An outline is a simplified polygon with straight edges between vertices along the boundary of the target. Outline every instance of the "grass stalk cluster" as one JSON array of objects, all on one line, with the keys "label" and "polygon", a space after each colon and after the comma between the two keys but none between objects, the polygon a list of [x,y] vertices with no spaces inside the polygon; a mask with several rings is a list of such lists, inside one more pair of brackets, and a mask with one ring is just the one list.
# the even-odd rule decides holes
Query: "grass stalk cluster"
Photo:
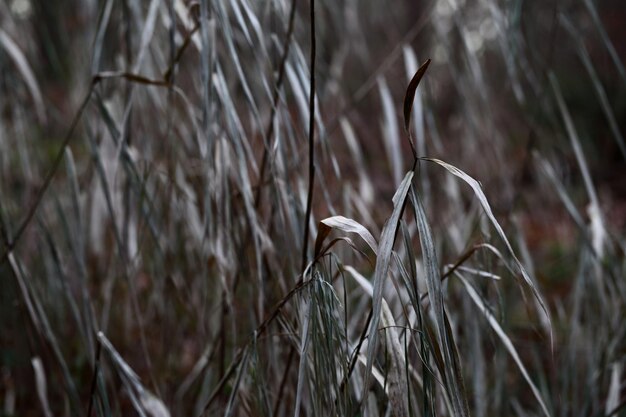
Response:
[{"label": "grass stalk cluster", "polygon": [[626,414],[626,187],[624,30],[605,23],[612,12],[626,19],[626,10],[618,2],[506,1],[358,2],[354,0],[108,0],[43,2],[8,0],[0,5],[0,416],[375,416],[617,416]]}]

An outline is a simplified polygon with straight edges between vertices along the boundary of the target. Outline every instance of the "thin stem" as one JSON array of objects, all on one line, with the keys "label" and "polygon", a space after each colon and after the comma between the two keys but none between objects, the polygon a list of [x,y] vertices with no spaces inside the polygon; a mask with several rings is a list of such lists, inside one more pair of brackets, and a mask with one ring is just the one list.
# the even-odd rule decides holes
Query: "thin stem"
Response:
[{"label": "thin stem", "polygon": [[296,350],[293,346],[291,346],[289,355],[287,361],[286,367],[282,377],[280,386],[279,391],[274,404],[274,409],[272,415],[273,417],[277,417],[279,412],[280,406],[284,400],[283,397],[284,390],[286,386],[287,379],[293,360],[295,356]]},{"label": "thin stem", "polygon": [[[302,275],[300,275],[296,285],[277,303],[269,316],[258,326],[254,332],[254,337],[257,338],[261,336],[268,328],[275,318],[280,314],[282,309],[287,303],[295,295],[311,281],[304,281]],[[205,404],[203,412],[207,411],[217,397],[217,396],[232,375],[243,358],[245,350],[250,346],[253,340],[251,337],[245,344],[238,349],[231,363],[214,389]]]},{"label": "thin stem", "polygon": [[62,162],[65,154],[65,150],[69,143],[85,109],[90,101],[94,86],[99,80],[94,79],[90,88],[72,122],[70,127],[57,153],[52,166],[45,178],[35,197],[35,200],[28,210],[24,220],[19,227],[13,237],[9,240],[10,236],[6,236],[5,251],[0,259],[0,265],[7,259],[9,253],[13,251],[17,243],[27,228],[35,214],[43,198]]},{"label": "thin stem", "polygon": [[311,216],[313,191],[314,187],[315,166],[314,161],[314,131],[315,91],[315,69],[316,47],[315,24],[315,16],[314,12],[315,6],[315,0],[310,0],[310,17],[311,39],[310,68],[309,112],[309,181],[307,203],[304,226],[304,233],[302,255],[302,261],[301,270],[304,271],[307,262],[307,258],[309,234],[309,224]]},{"label": "thin stem", "polygon": [[273,135],[275,124],[275,116],[280,96],[280,90],[283,83],[287,59],[290,47],[290,42],[294,28],[296,4],[296,0],[292,0],[287,31],[283,44],[281,60],[279,66],[279,70],[277,79],[273,94],[272,105],[269,122],[265,134],[265,144],[259,175],[259,181],[255,199],[255,207],[259,208],[262,190],[261,186],[264,180],[264,176],[268,158],[269,156],[269,141]]},{"label": "thin stem", "polygon": [[101,348],[101,344],[99,340],[95,343],[97,343],[95,359],[94,367],[94,371],[91,384],[90,393],[90,398],[87,413],[87,417],[91,417],[92,413],[94,399],[95,395],[95,391],[97,383],[97,380],[99,372],[100,360]]}]

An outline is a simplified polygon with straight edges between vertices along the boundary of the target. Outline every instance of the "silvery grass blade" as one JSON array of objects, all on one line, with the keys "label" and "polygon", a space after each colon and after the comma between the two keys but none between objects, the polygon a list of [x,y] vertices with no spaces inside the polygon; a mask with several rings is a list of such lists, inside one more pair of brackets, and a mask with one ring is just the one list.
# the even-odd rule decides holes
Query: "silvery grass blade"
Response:
[{"label": "silvery grass blade", "polygon": [[384,78],[377,79],[384,117],[382,125],[384,146],[389,164],[392,170],[394,185],[399,185],[401,181],[403,161],[399,139],[400,137],[396,116],[397,112],[394,106],[390,91]]},{"label": "silvery grass blade", "polygon": [[53,331],[48,318],[36,292],[30,285],[30,280],[26,279],[25,272],[15,256],[14,252],[10,251],[8,255],[9,264],[20,289],[25,304],[33,325],[37,331],[48,343],[61,369],[65,381],[64,388],[69,398],[70,407],[73,412],[77,414],[80,402],[77,388],[69,370],[67,363],[64,358],[57,338]]},{"label": "silvery grass blade", "polygon": [[603,24],[597,12],[597,10],[592,0],[584,0],[585,5],[591,16],[594,24],[599,34],[617,69],[624,84],[626,84],[626,71],[622,62],[612,42],[609,37]]},{"label": "silvery grass blade", "polygon": [[[83,305],[83,312],[86,322],[86,327],[82,330],[87,336],[87,345],[90,352],[94,351],[94,343],[91,331],[87,330],[94,328],[93,316],[90,306],[90,300],[87,280],[88,276],[85,255],[85,233],[83,219],[81,214],[80,199],[80,194],[77,171],[71,149],[68,146],[65,150],[67,173],[70,183],[71,191],[72,217],[76,225],[72,229],[72,236],[70,240],[70,245],[76,262],[79,268],[80,274],[80,286]],[[59,211],[62,218],[67,219],[65,211]]]},{"label": "silvery grass blade", "polygon": [[133,67],[133,73],[140,73],[141,68],[145,58],[149,45],[154,33],[158,11],[161,0],[152,0],[149,7],[147,16],[143,26],[140,43],[140,46]]},{"label": "silvery grass blade", "polygon": [[[344,271],[349,273],[349,274],[363,290],[367,294],[368,294],[370,298],[373,296],[373,287],[369,280],[361,274],[353,267],[349,265],[344,265],[343,268]],[[383,300],[383,304],[387,302]]]},{"label": "silvery grass blade", "polygon": [[224,415],[226,417],[230,417],[234,410],[235,401],[242,381],[242,378],[247,368],[249,352],[249,348],[246,348],[242,357],[237,374],[236,379],[231,389],[232,389]]},{"label": "silvery grass blade", "polygon": [[338,411],[341,407],[339,400],[340,389],[339,380],[345,372],[345,368],[343,356],[343,333],[339,318],[339,309],[340,303],[332,286],[327,280],[331,278],[321,268],[317,277],[309,288],[309,293],[316,308],[312,316],[310,328],[311,340],[311,358],[310,362],[311,372],[310,386],[314,389],[310,392],[318,411],[323,411],[332,415],[343,414]]},{"label": "silvery grass blade", "polygon": [[[192,143],[196,146],[201,158],[205,158],[207,150],[206,143],[202,140],[201,131],[197,115],[198,113],[198,109],[191,101],[184,91],[177,86],[173,86],[172,90],[176,95],[180,97],[184,105],[182,106],[185,112],[180,111],[186,115],[191,123],[191,126],[181,123],[178,127],[182,130],[183,128],[185,133],[180,136],[188,137],[186,142],[190,153],[192,152]],[[189,133],[187,133],[187,128],[189,128]],[[191,139],[191,138],[195,139],[195,143]]]},{"label": "silvery grass blade", "polygon": [[366,204],[371,204],[374,196],[374,187],[368,175],[361,148],[358,143],[354,130],[347,118],[343,117],[340,120],[340,125],[345,139],[351,154],[352,158],[356,165],[357,172],[359,176],[359,195]]},{"label": "silvery grass blade", "polygon": [[603,258],[608,233],[602,215],[599,201],[584,154],[584,152],[580,144],[577,132],[570,114],[564,100],[557,80],[552,72],[549,76],[552,87],[573,149],[581,172],[586,190],[590,200],[590,204],[588,208],[588,213],[591,221],[590,230],[593,248],[599,257]]},{"label": "silvery grass blade", "polygon": [[[53,257],[57,272],[68,297],[74,302],[74,297],[71,293],[70,287],[79,287],[82,304],[82,312],[81,320],[77,322],[81,336],[85,337],[84,338],[85,345],[90,353],[94,351],[93,338],[91,335],[91,330],[94,326],[91,306],[91,302],[86,282],[86,270],[78,258],[76,246],[76,242],[73,238],[73,234],[70,229],[68,215],[58,200],[58,196],[54,196],[55,206],[61,225],[66,237],[66,242],[70,248],[72,255],[78,266],[78,272],[71,275],[79,278],[68,286],[67,277],[63,270],[61,258],[58,254],[64,251],[58,251],[56,246],[50,246],[53,251]],[[41,217],[38,216],[38,226],[44,230],[44,235],[50,236],[48,241],[50,245],[54,245],[53,238]]]},{"label": "silvery grass blade", "polygon": [[379,323],[383,299],[383,293],[384,283],[387,277],[391,256],[399,221],[411,183],[414,174],[411,170],[405,176],[392,199],[394,208],[390,217],[386,222],[383,228],[381,235],[379,248],[374,275],[374,285],[372,305],[372,319],[370,323],[368,334],[369,334],[366,372],[365,372],[362,398],[366,400],[369,389],[369,379],[376,350]]},{"label": "silvery grass blade", "polygon": [[[142,68],[149,45],[154,33],[159,6],[161,0],[151,0],[147,16],[143,25],[139,49],[132,69],[132,73],[139,74]],[[128,94],[126,97],[126,104],[121,125],[122,134],[119,151],[124,150],[122,145],[127,136],[126,134],[130,128],[129,125],[133,104],[135,100],[136,87],[136,83],[131,83],[128,90]],[[141,18],[137,15],[138,22]]]},{"label": "silvery grass blade", "polygon": [[101,187],[104,195],[107,208],[111,221],[115,240],[118,248],[118,253],[123,254],[123,244],[121,236],[117,227],[118,223],[113,194],[109,184],[103,161],[102,162],[101,154],[96,143],[91,133],[87,134],[91,153],[100,182]]},{"label": "silvery grass blade", "polygon": [[333,206],[333,198],[331,198],[331,193],[329,190],[335,191],[332,185],[339,183],[346,184],[342,176],[341,170],[335,154],[330,147],[328,140],[323,140],[324,146],[326,148],[331,160],[331,165],[333,169],[334,179],[332,176],[330,181],[331,187],[327,186],[327,182],[325,178],[322,170],[316,170],[316,176],[318,177],[323,190],[327,205],[329,206],[329,210],[331,210],[331,214],[335,215],[336,213],[335,209]]},{"label": "silvery grass blade", "polygon": [[248,28],[241,11],[238,0],[235,0],[228,3],[233,13],[238,25],[243,33],[249,47],[253,47],[251,36],[248,30]]},{"label": "silvery grass blade", "polygon": [[[402,220],[401,225],[408,261],[410,265],[410,275],[406,272],[401,274],[415,314],[416,326],[415,330],[418,332],[419,340],[419,346],[418,354],[422,364],[422,375],[418,382],[422,388],[422,415],[428,417],[432,415],[434,404],[434,370],[431,369],[430,358],[430,350],[431,343],[429,339],[429,333],[425,330],[424,313],[421,303],[421,297],[419,293],[418,280],[417,259],[413,248],[411,236],[406,223]],[[401,264],[400,258],[396,255],[397,265]],[[403,267],[400,271],[405,271]]]},{"label": "silvery grass blade", "polygon": [[[258,172],[256,158],[252,150],[248,141],[244,140],[246,136],[243,126],[238,115],[238,111],[236,108],[226,82],[221,66],[217,62],[216,67],[216,72],[212,78],[213,84],[221,101],[224,108],[224,115],[231,139],[237,147],[241,146],[245,152],[245,155],[252,168],[253,172]],[[245,156],[241,155],[242,160]]]},{"label": "silvery grass blade", "polygon": [[409,271],[405,268],[400,257],[397,253],[394,253],[394,258],[401,271],[401,275],[407,294],[416,314],[418,314],[417,309],[418,309],[419,291],[417,281],[417,260],[413,249],[411,236],[407,226],[404,220],[401,220],[400,226],[401,228],[407,260],[409,264]]},{"label": "silvery grass blade", "polygon": [[97,378],[97,388],[99,397],[98,406],[97,410],[98,416],[107,417],[111,417],[114,415],[111,410],[111,400],[107,391],[106,383],[104,378],[101,372],[99,372]]},{"label": "silvery grass blade", "polygon": [[[169,202],[174,213],[184,213],[184,216],[175,216],[179,219],[184,218],[186,223],[188,236],[193,237],[198,245],[203,245],[203,229],[199,205],[201,200],[192,186],[185,177],[185,169],[182,163],[177,163],[175,169],[175,183],[180,193],[182,198],[178,199],[173,199]],[[176,241],[169,242],[172,247],[175,247]]]},{"label": "silvery grass blade", "polygon": [[208,344],[190,371],[183,380],[176,392],[174,397],[175,403],[182,405],[182,402],[185,395],[190,389],[192,385],[209,364],[213,354],[216,351],[215,346]]},{"label": "silvery grass blade", "polygon": [[257,260],[260,262],[261,242],[263,242],[265,247],[270,247],[269,238],[263,233],[263,229],[257,220],[257,216],[254,208],[252,187],[246,161],[246,157],[251,166],[253,171],[258,171],[253,153],[247,141],[243,139],[245,135],[230,95],[223,75],[219,64],[217,67],[217,74],[213,77],[216,89],[226,109],[226,117],[230,130],[231,140],[227,143],[233,147],[234,158],[236,162],[228,165],[235,165],[239,168],[233,172],[238,181],[240,194],[243,198],[244,205],[255,241],[255,248]]},{"label": "silvery grass blade", "polygon": [[[145,182],[140,176],[135,160],[128,150],[128,146],[120,139],[120,133],[106,107],[102,101],[100,96],[96,93],[96,100],[101,114],[109,131],[110,136],[115,143],[120,146],[123,166],[135,193],[138,196],[140,208],[153,238],[159,256],[163,259],[164,254],[159,239],[160,235],[155,224],[156,211]],[[143,321],[139,312],[139,307],[135,282],[126,270],[126,277],[131,289],[133,309],[140,328],[140,339],[145,352],[147,350],[143,330]],[[116,237],[118,240],[119,252],[125,264],[126,269],[130,266],[129,262],[136,254],[137,245],[131,246],[122,239],[121,235],[118,230]],[[115,227],[116,223],[114,216],[112,220]],[[146,359],[149,363],[150,358],[146,355]]]},{"label": "silvery grass blade", "polygon": [[452,372],[456,379],[455,384],[459,386],[458,390],[465,395],[465,403],[460,405],[467,407],[465,411],[469,414],[469,408],[467,400],[466,393],[465,385],[462,373],[461,361],[460,358],[457,345],[454,340],[454,334],[449,320],[450,319],[444,308],[445,329],[447,334],[446,338],[451,341],[451,360],[452,358],[451,364],[453,368]]},{"label": "silvery grass blade", "polygon": [[[520,224],[519,217],[513,217],[513,221],[517,238],[516,237],[517,245],[518,249],[520,253],[521,260],[526,267],[532,277],[536,276],[534,263],[531,254],[524,231]],[[541,316],[542,318],[541,324],[544,328],[546,332],[549,332],[549,323],[545,319],[545,317]],[[535,303],[538,304],[538,302],[535,298]]]},{"label": "silvery grass blade", "polygon": [[419,193],[412,191],[412,202],[414,206],[426,272],[426,279],[428,291],[428,297],[432,306],[442,360],[446,391],[451,401],[453,416],[469,416],[468,404],[459,362],[457,356],[456,347],[452,333],[448,327],[441,276],[431,229],[427,219]]},{"label": "silvery grass blade", "polygon": [[[101,115],[113,142],[120,147],[123,168],[141,204],[139,206],[148,226],[154,241],[160,254],[162,255],[162,250],[159,237],[161,236],[157,224],[157,213],[150,190],[147,189],[146,183],[139,174],[139,170],[136,163],[137,157],[136,153],[131,153],[128,146],[120,138],[121,133],[106,106],[102,100],[99,94],[95,94],[95,100]],[[115,191],[114,187],[111,191]]]},{"label": "silvery grass blade", "polygon": [[370,395],[364,402],[366,403],[364,407],[363,414],[364,417],[380,417],[380,414],[378,408],[378,403],[376,398],[374,395]]},{"label": "silvery grass blade", "polygon": [[103,49],[104,38],[110,19],[113,6],[114,0],[107,0],[104,6],[103,11],[98,23],[96,33],[93,44],[93,53],[91,61],[91,74],[94,75],[100,72],[100,62]]},{"label": "silvery grass blade", "polygon": [[[293,53],[293,59],[295,62],[295,69],[302,84],[303,91],[307,101],[306,111],[303,113],[303,117],[306,121],[308,126],[309,113],[308,104],[309,99],[310,73],[310,68],[308,62],[303,53],[298,43],[294,43],[290,49]],[[325,141],[326,137],[325,127],[322,121],[320,109],[320,100],[316,97],[314,108],[314,120],[315,120],[319,138],[323,142]],[[323,151],[325,148],[326,144],[324,144]]]},{"label": "silvery grass blade", "polygon": [[492,225],[496,229],[497,233],[505,245],[518,271],[522,276],[527,285],[531,290],[535,298],[537,299],[546,318],[550,324],[550,336],[552,342],[552,326],[549,311],[539,291],[527,271],[517,257],[511,245],[502,228],[496,219],[493,213],[486,197],[479,182],[461,170],[454,166],[438,159],[430,158],[421,158],[424,160],[436,163],[444,168],[450,173],[466,182],[472,189],[479,201],[484,211]]},{"label": "silvery grass blade", "polygon": [[[249,0],[239,0],[247,18],[248,18],[250,25],[256,36],[258,43],[261,47],[261,55],[266,57],[267,53],[265,42],[265,38],[263,35],[263,29],[259,20],[256,13],[260,13],[254,10],[252,6],[249,2]],[[258,5],[255,7],[259,7]]]},{"label": "silvery grass blade", "polygon": [[[301,128],[306,129],[307,128],[308,112],[308,92],[305,92],[305,84],[300,79],[292,64],[286,62],[285,69],[288,81],[299,111]],[[294,65],[298,65],[297,61]]]},{"label": "silvery grass blade", "polygon": [[299,347],[300,360],[298,370],[298,378],[296,388],[296,396],[294,412],[294,417],[300,417],[300,412],[302,400],[302,390],[306,380],[307,358],[307,354],[310,340],[309,329],[311,317],[314,311],[313,300],[309,300],[308,303],[303,301],[302,306],[304,313],[304,321],[300,341],[300,349]]},{"label": "silvery grass blade", "polygon": [[[372,375],[377,384],[379,385],[381,389],[385,390],[385,394],[388,394],[387,390],[387,386],[385,382],[385,376],[381,370],[380,370],[376,367],[372,367]],[[358,355],[358,360],[364,365],[366,365],[367,360],[365,356],[361,354]],[[370,395],[375,395],[374,393],[370,393]],[[362,401],[365,402],[365,400]]]},{"label": "silvery grass blade", "polygon": [[553,73],[549,74],[550,81],[558,106],[560,112],[569,138],[580,168],[586,190],[590,199],[593,204],[598,204],[598,199],[584,155],[575,126],[568,109],[563,98],[557,78]]},{"label": "silvery grass blade", "polygon": [[78,328],[81,332],[81,336],[86,340],[85,329],[80,311],[71,290],[71,287],[66,274],[63,268],[60,254],[61,252],[57,246],[53,238],[50,230],[42,220],[39,225],[43,233],[42,238],[48,245],[53,264],[56,270],[56,274],[60,282],[72,315]]},{"label": "silvery grass blade", "polygon": [[[255,392],[253,394],[255,404],[257,408],[256,412],[261,416],[268,417],[272,415],[271,402],[269,388],[270,386],[267,381],[266,374],[267,365],[263,359],[265,358],[258,356],[261,352],[259,349],[257,335],[254,333],[251,348],[250,368],[251,378],[252,388]],[[270,363],[279,359],[272,353]]]},{"label": "silvery grass blade", "polygon": [[435,118],[433,110],[427,107],[425,110],[425,120],[426,128],[428,132],[432,142],[433,148],[436,152],[440,154],[444,154],[445,150],[439,129],[437,125],[437,121]]},{"label": "silvery grass blade", "polygon": [[36,356],[31,359],[31,363],[35,374],[35,382],[37,394],[39,398],[43,412],[45,417],[52,417],[53,415],[49,404],[47,392],[47,386],[45,372],[41,359]]},{"label": "silvery grass blade", "polygon": [[[502,279],[499,275],[480,269],[479,269],[463,266],[457,266],[456,270],[464,272],[480,277],[488,278],[494,280],[498,281]],[[452,265],[447,265],[450,266]]]},{"label": "silvery grass blade", "polygon": [[[431,384],[432,391],[425,394],[430,400],[428,405],[434,413],[438,408],[440,403],[449,411],[454,412],[454,410],[450,395],[445,387],[447,386],[447,378],[445,368],[446,366],[442,354],[442,349],[441,349],[437,338],[426,321],[424,321],[422,331],[426,334],[432,359],[437,368],[438,374],[440,378],[436,378],[437,375],[431,372],[432,367],[430,368],[423,368],[423,374],[426,375],[429,373],[433,376]],[[441,399],[437,395],[437,391],[434,389],[439,386],[445,388],[440,391]]]},{"label": "silvery grass blade", "polygon": [[[614,285],[612,280],[600,279],[600,267],[612,277],[613,273],[607,260],[601,262],[595,247],[592,236],[582,217],[582,215],[576,207],[562,184],[550,163],[536,154],[535,157],[540,170],[545,175],[556,190],[561,201],[579,229],[581,236],[581,242],[585,245],[580,248],[580,255],[579,268],[587,269],[592,265],[595,270],[593,274],[588,271],[579,274],[579,279],[573,292],[573,309],[572,319],[573,327],[577,326],[577,318],[581,303],[583,303],[581,296],[587,292],[582,289],[583,282],[579,280],[585,277],[591,277],[595,283],[599,285],[597,295],[601,298],[600,305],[603,307],[609,306],[608,293],[613,292],[610,287],[607,294],[601,287]],[[572,332],[573,336],[577,332]]]},{"label": "silvery grass blade", "polygon": [[229,54],[228,54],[234,66],[243,90],[244,94],[257,125],[261,126],[261,121],[257,105],[244,72],[236,47],[233,41],[235,38],[231,25],[221,2],[217,2],[218,19],[220,17],[221,28],[224,33],[223,39],[225,40]]},{"label": "silvery grass blade", "polygon": [[[408,398],[406,391],[408,388],[405,367],[409,365],[406,357],[405,350],[400,342],[394,318],[387,302],[383,299],[381,305],[381,318],[382,326],[386,333],[385,340],[387,350],[392,352],[392,363],[389,370],[391,378],[386,381],[392,382],[396,385],[389,384],[385,384],[385,380],[381,381],[375,376],[381,372],[374,367],[372,372],[376,379],[385,390],[392,404],[392,408],[403,412],[399,415],[406,415],[407,409],[403,402],[402,398],[406,396]],[[365,293],[372,297],[374,292],[373,287],[369,280],[362,275],[353,266],[347,265],[342,268],[352,277]],[[365,365],[366,363],[359,350],[352,353],[358,356]],[[418,378],[418,383],[422,383]]]},{"label": "silvery grass blade", "polygon": [[74,251],[82,273],[84,273],[85,269],[84,258],[84,246],[83,223],[80,206],[80,195],[77,172],[72,151],[70,147],[66,147],[65,150],[65,156],[68,179],[70,183],[71,209],[75,225],[71,239]]},{"label": "silvery grass blade", "polygon": [[[411,311],[404,309],[403,313],[406,318],[406,323],[403,330],[404,350],[405,357],[408,357],[408,352],[413,346],[417,349],[422,349],[421,338],[423,336],[421,317],[416,314],[415,310]],[[400,287],[396,285],[396,289],[398,293],[398,297],[403,297],[411,292],[407,287],[412,280],[403,264],[401,259],[397,252],[393,252],[394,258],[399,273],[405,287],[405,292],[400,293]],[[412,365],[407,361],[406,374],[409,381],[409,373],[417,383],[422,390],[424,389],[424,384],[423,380]],[[423,368],[428,366],[427,360],[425,360],[421,350],[416,350]],[[411,295],[409,295],[409,301],[414,310],[418,305],[413,300]],[[414,402],[416,400],[411,396],[410,401]],[[412,414],[410,407],[409,414]]]},{"label": "silvery grass blade", "polygon": [[400,342],[399,333],[392,313],[386,302],[382,304],[381,324],[385,332],[385,347],[389,355],[389,361],[387,379],[388,394],[393,417],[407,417],[409,408],[408,401],[410,398],[410,388],[407,377],[407,362],[404,348]]},{"label": "silvery grass blade", "polygon": [[579,55],[589,75],[602,108],[612,133],[624,158],[626,159],[626,145],[608,98],[597,72],[594,67],[590,56],[583,40],[573,24],[565,15],[561,14],[560,19],[562,24],[574,39],[576,43]]},{"label": "silvery grass blade", "polygon": [[470,37],[468,26],[465,19],[462,19],[460,13],[454,13],[453,16],[454,23],[460,34],[462,40],[463,50],[466,58],[465,62],[468,67],[471,78],[467,84],[474,90],[468,93],[472,96],[482,100],[482,103],[487,103],[487,98],[488,90],[478,56],[473,50],[469,40],[471,36]]},{"label": "silvery grass blade", "polygon": [[98,332],[97,336],[100,344],[109,355],[120,378],[130,397],[132,404],[139,415],[143,417],[170,417],[169,411],[162,401],[143,386],[138,376],[117,351],[108,339],[102,332]]},{"label": "silvery grass blade", "polygon": [[419,297],[419,291],[417,279],[418,279],[418,260],[413,247],[412,243],[412,239],[411,232],[407,224],[403,219],[400,224],[404,242],[404,247],[409,265],[410,277],[411,280],[408,284],[407,291],[412,290],[414,296],[417,300]]},{"label": "silvery grass blade", "polygon": [[558,177],[558,176],[550,162],[544,158],[538,153],[534,153],[534,159],[538,169],[548,180],[557,192],[557,194],[574,222],[585,235],[585,239],[591,242],[587,233],[586,226],[581,214],[568,194],[563,184]]},{"label": "silvery grass blade", "polygon": [[[210,123],[215,111],[214,106],[213,93],[213,89],[211,80],[214,69],[216,58],[216,22],[214,17],[209,18],[209,0],[200,0],[200,56],[201,70],[202,92],[202,133],[207,145],[207,153],[211,154],[214,143],[214,138],[210,128]],[[181,15],[186,15],[186,13],[181,13]]]},{"label": "silvery grass blade", "polygon": [[[308,88],[309,84],[308,67],[304,64],[302,60],[294,60],[296,68],[288,63],[285,64],[285,71],[290,87],[298,108],[300,130],[303,132],[308,132],[308,125],[309,105],[308,101],[309,93]],[[329,151],[323,124],[321,118],[319,106],[319,99],[316,98],[315,103],[314,116],[318,134],[316,135],[320,140],[324,146],[322,148],[322,156],[325,160]],[[290,160],[294,161],[298,161],[303,157],[300,153],[300,147],[296,145],[295,140],[299,140],[297,135],[291,128],[288,114],[286,112],[284,126],[288,126],[289,132],[288,138],[290,141],[292,153]],[[300,68],[297,64],[305,66]],[[336,176],[339,173],[335,172]]]},{"label": "silvery grass blade", "polygon": [[46,124],[47,120],[43,98],[39,85],[31,68],[25,56],[14,41],[9,36],[5,31],[0,28],[0,44],[11,58],[17,68],[25,83],[33,100],[35,107],[35,112],[40,123]]},{"label": "silvery grass blade", "polygon": [[464,322],[467,329],[468,333],[465,339],[469,346],[468,357],[472,360],[465,363],[468,365],[468,377],[471,381],[471,389],[473,400],[473,415],[476,417],[485,417],[487,414],[488,403],[490,398],[488,392],[490,388],[487,376],[487,367],[485,361],[485,345],[483,333],[484,329],[478,316],[473,314],[471,301],[464,297],[462,303]]},{"label": "silvery grass blade", "polygon": [[[509,32],[511,29],[512,24],[509,20],[508,12],[500,10],[497,2],[488,2],[489,13],[494,27],[494,34],[497,40],[500,52],[504,60],[508,78],[510,80],[514,95],[517,101],[523,105],[526,99],[519,77],[518,68],[516,62],[521,54],[518,52],[519,48],[516,35]],[[529,67],[522,64],[523,72],[526,76],[530,75],[528,71]]]},{"label": "silvery grass blade", "polygon": [[532,380],[513,344],[492,313],[490,309],[485,304],[482,298],[470,283],[466,280],[464,276],[457,272],[454,274],[461,280],[472,300],[479,309],[502,342],[505,347],[513,359],[530,387],[533,394],[540,406],[544,414],[548,417],[552,416],[551,415],[541,394],[534,382]]},{"label": "silvery grass blade", "polygon": [[[608,416],[614,414],[617,414],[613,411],[618,409],[620,406],[620,400],[619,402],[621,387],[623,383],[621,380],[622,376],[623,363],[619,362],[616,362],[611,365],[611,374],[609,390],[605,406],[605,415]],[[621,405],[623,406],[623,402]]]}]

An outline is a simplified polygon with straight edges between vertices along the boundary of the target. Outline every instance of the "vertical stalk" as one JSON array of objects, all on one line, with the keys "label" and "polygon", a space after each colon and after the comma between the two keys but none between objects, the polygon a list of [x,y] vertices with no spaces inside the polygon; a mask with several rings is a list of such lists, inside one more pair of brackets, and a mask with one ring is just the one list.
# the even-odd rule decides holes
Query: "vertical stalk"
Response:
[{"label": "vertical stalk", "polygon": [[265,171],[269,154],[269,149],[271,146],[271,138],[273,134],[275,126],[275,119],[280,93],[284,78],[286,63],[288,56],[294,27],[296,4],[296,0],[292,0],[289,15],[288,27],[283,44],[282,51],[276,84],[273,92],[272,105],[269,122],[266,130],[264,142],[264,148],[260,170],[257,189],[255,199],[255,208],[259,208],[263,186]]},{"label": "vertical stalk", "polygon": [[315,66],[316,48],[315,25],[315,0],[310,0],[310,20],[311,40],[310,63],[310,79],[309,102],[309,133],[308,137],[309,141],[309,180],[307,202],[304,224],[304,233],[302,255],[302,261],[301,270],[304,271],[307,262],[307,258],[309,234],[309,225],[312,208],[312,202],[314,183],[315,168],[314,159],[314,131],[315,91]]}]

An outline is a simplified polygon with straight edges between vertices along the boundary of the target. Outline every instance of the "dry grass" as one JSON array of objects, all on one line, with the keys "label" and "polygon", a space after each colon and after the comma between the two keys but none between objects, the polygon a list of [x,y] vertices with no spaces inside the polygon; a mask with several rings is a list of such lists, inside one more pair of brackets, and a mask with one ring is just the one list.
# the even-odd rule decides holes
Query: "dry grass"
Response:
[{"label": "dry grass", "polygon": [[408,2],[200,0],[123,0],[38,2],[13,0],[0,3],[0,416],[61,415],[226,416],[616,416],[624,413],[626,282],[624,199],[624,103],[626,80],[619,32],[604,21],[609,12],[625,14],[620,4],[585,2],[458,1]]}]

